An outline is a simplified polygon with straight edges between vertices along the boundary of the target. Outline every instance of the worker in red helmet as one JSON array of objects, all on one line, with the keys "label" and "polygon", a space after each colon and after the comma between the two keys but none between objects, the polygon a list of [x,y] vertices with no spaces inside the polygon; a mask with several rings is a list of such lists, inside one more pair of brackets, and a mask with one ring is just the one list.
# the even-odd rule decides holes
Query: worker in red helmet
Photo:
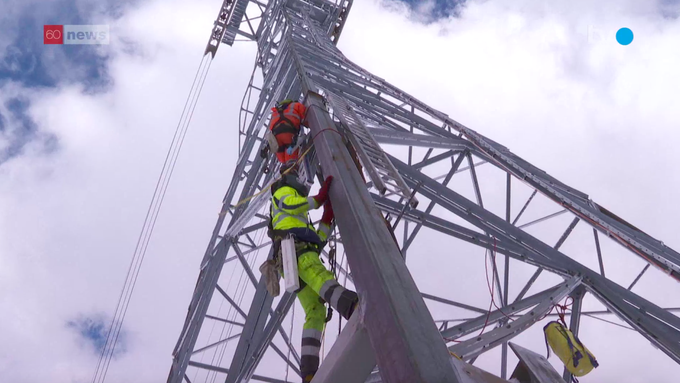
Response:
[{"label": "worker in red helmet", "polygon": [[296,145],[301,128],[301,122],[303,121],[306,111],[305,106],[301,103],[287,99],[278,103],[272,110],[271,120],[269,126],[269,131],[276,141],[276,145],[270,145],[270,150],[276,153],[277,159],[284,164],[289,161],[298,159],[299,155],[299,149]]},{"label": "worker in red helmet", "polygon": [[[305,312],[305,320],[302,336],[301,363],[300,369],[304,383],[311,382],[319,366],[322,335],[326,321],[326,312],[323,301],[328,303],[346,319],[350,318],[358,302],[358,295],[353,291],[346,289],[338,283],[334,276],[321,262],[319,256],[332,230],[334,215],[328,193],[333,177],[327,177],[317,195],[308,198],[309,189],[298,181],[297,164],[292,160],[281,167],[281,179],[271,186],[272,197],[270,236],[275,242],[275,256],[279,257],[278,248],[282,239],[292,234],[294,238],[297,258],[300,289],[295,292]],[[308,210],[325,208],[317,231],[308,219]]]}]

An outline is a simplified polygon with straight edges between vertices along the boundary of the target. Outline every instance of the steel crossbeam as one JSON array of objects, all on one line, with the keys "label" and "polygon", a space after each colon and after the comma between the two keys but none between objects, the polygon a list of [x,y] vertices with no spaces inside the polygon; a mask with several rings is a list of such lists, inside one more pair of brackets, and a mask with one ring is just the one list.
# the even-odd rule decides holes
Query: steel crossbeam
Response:
[{"label": "steel crossbeam", "polygon": [[551,310],[554,304],[559,302],[580,284],[580,277],[573,277],[561,286],[547,299],[543,301],[535,308],[516,320],[510,322],[502,327],[497,328],[487,333],[483,334],[449,347],[449,350],[457,355],[464,360],[468,360],[474,358],[500,344],[513,338],[528,328]]},{"label": "steel crossbeam", "polygon": [[[508,306],[504,306],[496,310],[489,313],[485,313],[478,317],[458,324],[442,331],[441,332],[442,337],[448,342],[459,339],[483,328],[485,324],[490,325],[518,313],[538,305],[544,307],[555,301],[557,296],[563,296],[574,288],[574,285],[565,283],[558,285]],[[380,376],[378,372],[374,372],[368,377],[367,382],[376,383],[381,381]],[[490,337],[487,335],[491,342],[508,340],[499,336]],[[505,337],[508,334],[501,334]]]},{"label": "steel crossbeam", "polygon": [[470,334],[482,328],[486,322],[491,324],[503,319],[507,316],[511,317],[516,314],[541,303],[551,301],[553,297],[557,294],[560,288],[572,288],[565,285],[560,284],[517,302],[510,305],[504,306],[487,314],[482,315],[464,322],[455,325],[441,332],[443,337],[448,340],[455,340]]},{"label": "steel crossbeam", "polygon": [[[232,383],[236,382],[236,373],[239,373],[242,365],[248,360],[252,358],[252,350],[250,346],[251,339],[258,339],[261,335],[265,325],[268,314],[273,302],[273,297],[267,293],[265,277],[260,277],[257,287],[256,292],[247,315],[245,325],[238,343],[236,354],[233,356],[230,369],[232,373],[228,375],[226,383]],[[273,255],[273,251],[270,251],[269,260]]]},{"label": "steel crossbeam", "polygon": [[[257,366],[264,355],[264,353],[275,335],[277,329],[279,329],[282,321],[286,314],[290,309],[294,302],[295,296],[289,293],[285,293],[281,299],[273,315],[258,337],[246,338],[246,342],[256,342],[256,345],[250,347],[246,358],[241,365],[238,375],[232,372],[234,382],[246,382],[252,377]],[[288,343],[288,339],[285,339]],[[299,362],[299,358],[296,358]]]},{"label": "steel crossbeam", "polygon": [[[419,183],[421,192],[425,197],[436,201],[444,208],[455,213],[465,220],[496,237],[502,242],[515,242],[524,249],[524,257],[540,265],[544,263],[550,267],[558,266],[556,271],[566,277],[579,274],[584,277],[584,283],[588,288],[603,304],[616,313],[625,321],[672,358],[680,363],[680,318],[655,305],[582,265],[530,235],[463,197],[454,191],[443,186],[395,158],[390,156],[395,166],[402,174],[407,183],[413,186]],[[555,263],[545,263],[546,259]]]}]

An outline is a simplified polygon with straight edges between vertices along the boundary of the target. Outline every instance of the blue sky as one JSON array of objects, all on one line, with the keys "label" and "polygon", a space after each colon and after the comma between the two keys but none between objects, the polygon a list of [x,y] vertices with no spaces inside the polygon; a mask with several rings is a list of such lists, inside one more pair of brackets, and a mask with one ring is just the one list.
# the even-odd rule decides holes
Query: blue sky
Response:
[{"label": "blue sky", "polygon": [[460,11],[460,7],[464,6],[466,0],[430,0],[426,1],[418,0],[391,0],[402,2],[408,5],[410,9],[417,11],[424,3],[433,3],[428,11],[428,16],[432,21],[443,18],[454,16]]},{"label": "blue sky", "polygon": [[[107,72],[108,58],[108,49],[99,47],[72,45],[55,46],[43,44],[43,26],[53,24],[69,25],[88,24],[96,24],[109,18],[120,17],[124,8],[136,1],[57,0],[49,2],[40,2],[37,10],[38,3],[32,1],[11,3],[6,14],[0,17],[0,37],[4,51],[0,52],[0,88],[12,82],[26,90],[38,90],[53,89],[59,86],[72,85],[81,86],[87,93],[98,93],[105,92],[110,88],[112,80]],[[13,128],[10,132],[1,128],[4,124],[0,124],[0,133],[4,134],[8,141],[7,147],[0,149],[0,166],[9,159],[20,154],[28,143],[33,143],[47,153],[54,149],[59,140],[53,135],[42,135],[35,129],[35,125],[28,113],[31,106],[28,98],[19,95],[4,102],[5,112],[0,109],[0,121],[13,120]]]},{"label": "blue sky", "polygon": [[[27,87],[54,87],[63,82],[76,82],[84,85],[88,91],[104,91],[110,79],[106,73],[107,49],[97,49],[91,46],[72,45],[68,46],[47,46],[43,44],[43,26],[53,24],[71,25],[84,24],[96,24],[98,20],[120,14],[120,8],[130,2],[59,0],[40,4],[39,12],[34,11],[36,4],[32,2],[19,2],[13,7],[12,11],[3,21],[1,29],[3,38],[9,37],[0,67],[0,85],[7,81],[15,81]],[[116,4],[112,6],[107,3]]]},{"label": "blue sky", "polygon": [[[92,316],[81,316],[76,319],[67,322],[67,327],[72,330],[85,340],[89,347],[92,347],[93,352],[99,355],[105,347],[108,333],[111,323],[110,319],[106,319],[106,315],[94,315]],[[113,354],[113,357],[118,357],[125,353],[126,347],[126,338],[127,336],[125,331],[121,331],[118,336]]]},{"label": "blue sky", "polygon": [[12,121],[14,128],[9,134],[11,138],[9,145],[0,154],[0,166],[5,161],[22,153],[22,149],[30,142],[39,142],[44,152],[48,153],[56,149],[57,145],[57,139],[55,135],[42,132],[39,131],[36,124],[30,116],[28,112],[30,101],[23,97],[15,97],[6,101],[4,105],[7,111],[7,116],[0,115],[0,133],[5,132],[5,127],[8,121]]}]

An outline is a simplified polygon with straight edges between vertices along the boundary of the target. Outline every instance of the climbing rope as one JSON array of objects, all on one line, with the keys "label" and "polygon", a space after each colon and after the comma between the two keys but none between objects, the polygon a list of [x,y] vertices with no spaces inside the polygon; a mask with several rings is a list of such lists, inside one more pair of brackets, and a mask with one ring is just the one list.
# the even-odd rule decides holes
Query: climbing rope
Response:
[{"label": "climbing rope", "polygon": [[[291,334],[290,337],[292,340],[293,334],[293,329],[295,314],[295,305],[293,305],[291,321],[291,324],[289,332]],[[289,363],[286,363],[286,367],[285,380],[287,383],[289,373],[290,365]],[[287,355],[287,359],[290,360],[290,356],[291,350],[289,346]]]},{"label": "climbing rope", "polygon": [[[331,268],[331,271],[333,275],[335,280],[337,281],[337,262],[336,257],[337,241],[334,241],[330,246],[328,254],[329,264]],[[327,315],[325,321],[327,324],[332,319],[333,309],[328,301]],[[335,227],[334,230],[335,233]]]},{"label": "climbing rope", "polygon": [[570,308],[574,302],[573,297],[569,296],[565,298],[565,299],[563,304],[557,303],[553,304],[549,312],[543,316],[538,320],[542,320],[550,315],[555,311],[558,317],[560,322],[566,327],[568,327],[565,320],[565,317],[567,310],[571,310]]},{"label": "climbing rope", "polygon": [[[236,208],[249,201],[252,199],[257,197],[268,191],[273,184],[279,180],[285,175],[289,173],[295,166],[292,166],[278,177],[273,180],[266,186],[261,189],[261,191],[238,202],[238,203],[232,207]],[[334,129],[328,128],[323,129],[312,137],[310,145],[302,155],[298,159],[295,163],[295,165],[299,165],[306,155],[312,150],[313,146],[313,142],[318,135],[326,131],[332,131],[341,134]],[[226,211],[219,214],[221,215],[227,214]]]},{"label": "climbing rope", "polygon": [[[329,240],[329,249],[328,254],[329,266],[331,267],[331,271],[336,281],[338,280],[337,273],[337,261],[336,256],[337,250],[336,228],[334,227],[331,236],[332,240]],[[324,328],[322,332],[321,345],[321,361],[322,363],[325,353],[325,335],[327,327],[327,323],[332,319],[333,310],[329,302],[327,302],[328,306],[327,309],[327,314],[325,319]],[[339,315],[339,321],[343,318]],[[340,334],[340,328],[338,334]]]}]

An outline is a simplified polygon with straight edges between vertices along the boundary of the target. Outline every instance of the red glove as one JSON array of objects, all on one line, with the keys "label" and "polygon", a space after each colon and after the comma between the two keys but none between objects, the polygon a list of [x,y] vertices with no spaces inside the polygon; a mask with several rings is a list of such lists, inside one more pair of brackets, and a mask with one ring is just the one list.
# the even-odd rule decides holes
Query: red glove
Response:
[{"label": "red glove", "polygon": [[320,206],[325,203],[328,197],[328,192],[333,178],[332,176],[328,176],[325,180],[319,192],[316,196],[313,197],[317,204],[317,206]]},{"label": "red glove", "polygon": [[324,204],[324,209],[322,217],[320,222],[330,226],[332,221],[334,218],[334,214],[332,206],[330,199],[328,199]]}]

